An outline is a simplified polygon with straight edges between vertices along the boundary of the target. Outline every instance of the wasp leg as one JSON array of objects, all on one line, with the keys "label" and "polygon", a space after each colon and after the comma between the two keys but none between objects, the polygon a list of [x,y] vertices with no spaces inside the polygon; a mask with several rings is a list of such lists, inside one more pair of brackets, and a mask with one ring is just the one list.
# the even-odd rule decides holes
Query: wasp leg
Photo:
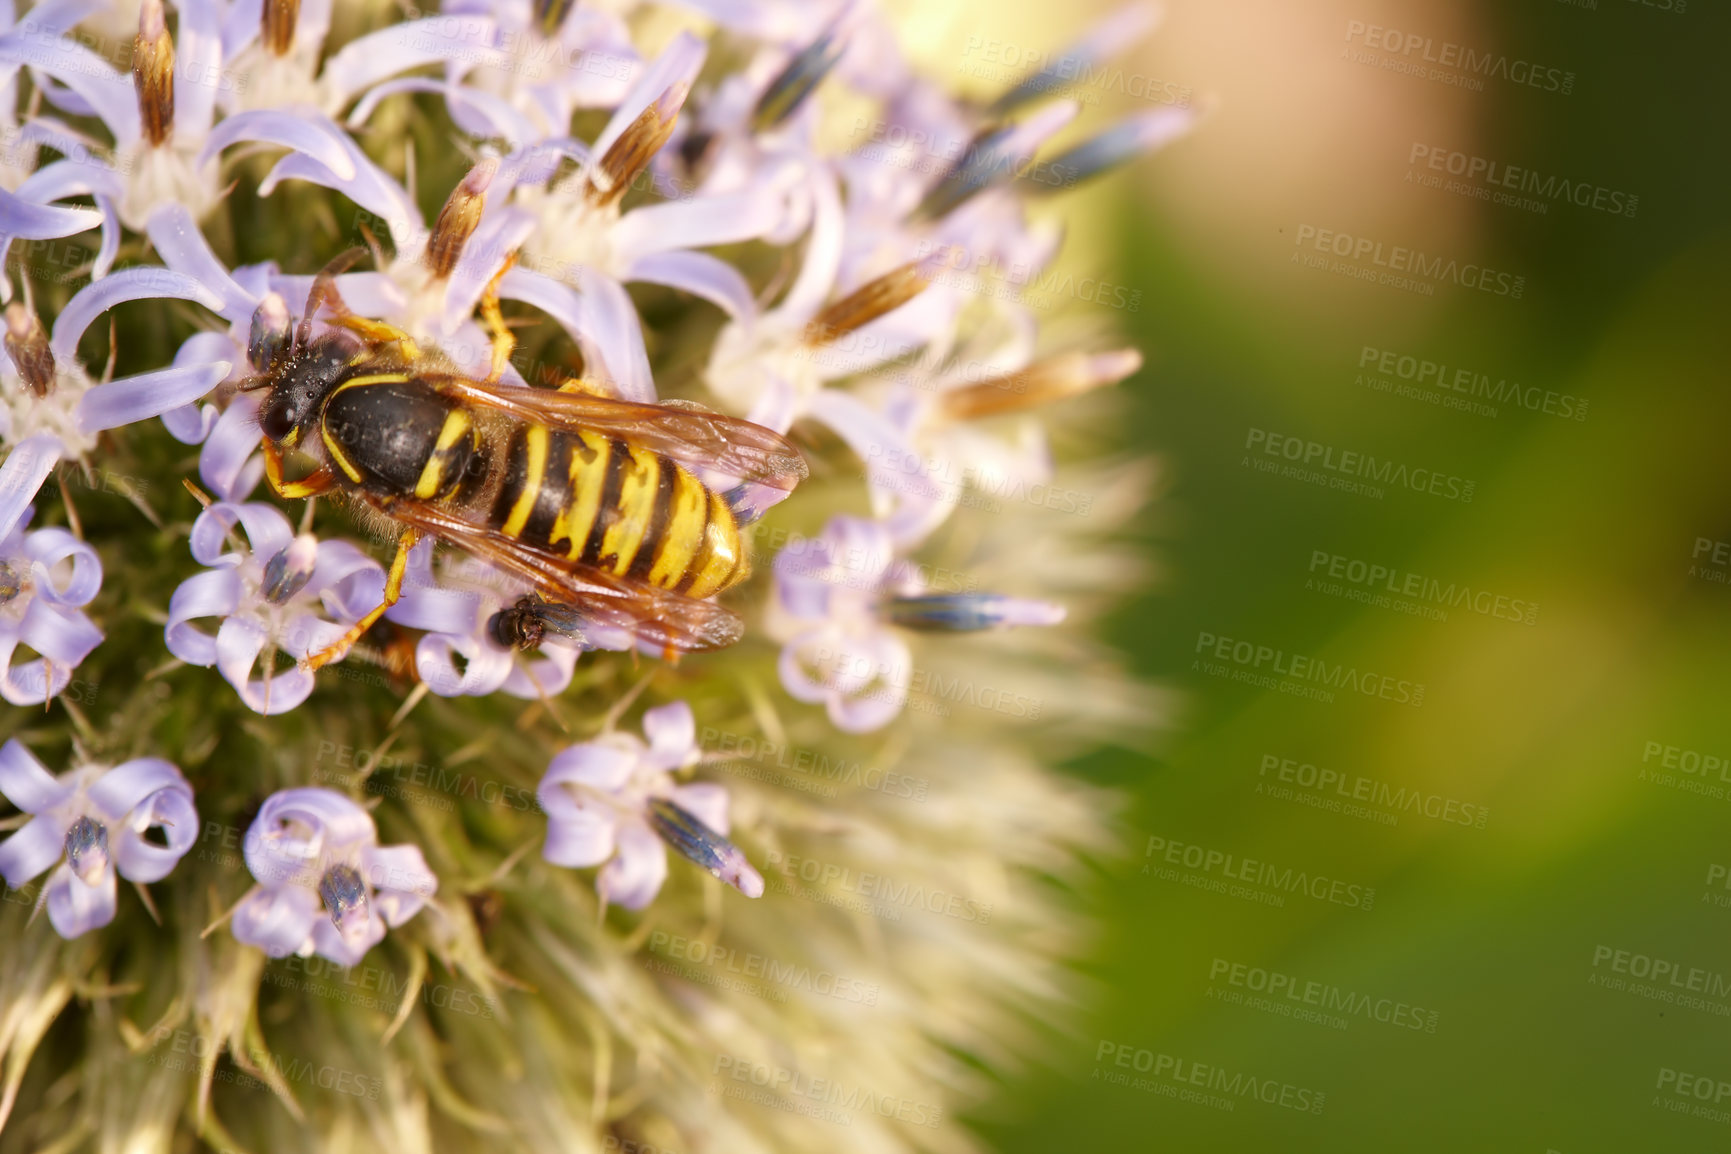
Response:
[{"label": "wasp leg", "polygon": [[612,395],[599,387],[581,378],[569,378],[559,386],[557,391],[567,393],[574,393],[602,397],[611,399]]},{"label": "wasp leg", "polygon": [[396,555],[388,572],[381,603],[352,625],[348,631],[334,643],[306,657],[302,664],[310,671],[315,671],[332,662],[342,660],[353,646],[399,598],[411,550],[422,536],[416,529],[404,529],[399,539]]},{"label": "wasp leg", "polygon": [[502,266],[489,282],[480,300],[480,309],[483,322],[491,335],[492,343],[492,361],[486,383],[493,383],[501,379],[517,344],[501,313],[499,302],[499,284],[516,262],[517,254],[513,252],[506,257]]},{"label": "wasp leg", "polygon": [[349,314],[337,319],[337,324],[361,335],[369,341],[377,343],[397,343],[404,357],[412,361],[419,358],[418,346],[409,333],[383,322]]},{"label": "wasp leg", "polygon": [[261,446],[264,453],[267,480],[274,492],[285,499],[297,499],[315,496],[334,488],[335,476],[328,466],[322,465],[309,475],[296,481],[285,481],[283,474],[283,457],[277,445],[266,437]]}]

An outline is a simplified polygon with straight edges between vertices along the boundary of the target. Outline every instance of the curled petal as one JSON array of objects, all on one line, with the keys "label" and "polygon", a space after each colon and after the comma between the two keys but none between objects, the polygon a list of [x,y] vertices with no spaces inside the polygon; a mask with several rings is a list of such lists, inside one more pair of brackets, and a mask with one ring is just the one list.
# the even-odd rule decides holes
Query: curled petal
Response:
[{"label": "curled petal", "polygon": [[367,846],[376,845],[376,832],[371,816],[355,802],[334,791],[314,786],[279,791],[266,799],[245,838],[243,851],[255,879],[267,885],[279,885],[301,876],[310,867],[316,869],[326,860],[341,860]]},{"label": "curled petal", "polygon": [[263,398],[257,392],[242,394],[234,398],[205,439],[199,462],[200,477],[222,501],[241,502],[257,485],[263,474],[264,462],[259,450],[261,438],[256,417]]},{"label": "curled petal", "polygon": [[332,103],[340,106],[375,84],[401,72],[450,59],[469,61],[477,59],[496,64],[508,61],[504,54],[492,47],[496,36],[496,22],[489,17],[449,15],[396,24],[352,41],[325,62],[323,76],[330,78]]},{"label": "curled petal", "polygon": [[241,579],[231,567],[201,572],[183,582],[171,597],[165,634],[166,647],[176,657],[193,665],[209,668],[217,662],[216,638],[191,625],[196,619],[212,617],[226,617],[238,608],[242,591]]},{"label": "curled petal", "polygon": [[594,741],[571,746],[554,755],[539,787],[543,808],[551,812],[565,794],[559,787],[567,783],[586,786],[605,793],[616,792],[624,787],[640,760],[641,752],[622,742]]},{"label": "curled petal", "polygon": [[258,947],[271,957],[283,957],[301,950],[310,940],[314,924],[322,917],[318,896],[310,889],[293,884],[275,887],[256,886],[236,907],[231,923],[231,932],[238,941]]},{"label": "curled petal", "polygon": [[[464,696],[485,696],[501,687],[511,671],[514,659],[510,653],[473,634],[431,633],[421,638],[416,647],[416,671],[430,691],[443,697]],[[455,655],[461,655],[464,660],[462,670],[457,669]]]},{"label": "curled petal", "polygon": [[190,213],[182,204],[171,202],[157,208],[147,221],[147,233],[164,262],[170,269],[185,275],[203,285],[220,299],[217,311],[232,324],[246,324],[258,302],[257,297],[239,284],[215,256]]},{"label": "curled petal", "polygon": [[596,803],[572,799],[564,790],[558,790],[558,802],[551,809],[544,800],[543,807],[548,813],[547,835],[543,850],[544,859],[556,865],[574,868],[584,868],[600,864],[613,855],[615,847],[615,814],[611,809]]},{"label": "curled petal", "polygon": [[50,239],[75,235],[103,223],[103,214],[92,209],[49,205],[26,199],[0,188],[0,236],[25,239]]},{"label": "curled petal", "polygon": [[225,360],[211,364],[175,367],[125,378],[92,389],[79,400],[77,418],[81,431],[88,433],[119,427],[169,412],[198,400],[228,376],[232,364]]},{"label": "curled petal", "polygon": [[415,915],[438,889],[438,879],[428,867],[421,850],[415,845],[401,844],[386,847],[370,846],[361,851],[361,871],[373,890],[373,906],[390,927],[397,927]]},{"label": "curled petal", "polygon": [[366,922],[353,935],[347,935],[338,930],[328,915],[315,916],[311,930],[312,951],[339,965],[352,966],[359,964],[374,945],[384,938],[386,930],[385,922],[376,911],[370,911]]},{"label": "curled petal", "polygon": [[686,292],[714,303],[733,319],[750,316],[755,310],[755,300],[748,282],[733,266],[707,253],[693,252],[660,252],[639,257],[628,266],[625,280],[659,284]]},{"label": "curled petal", "polygon": [[693,762],[697,755],[696,729],[693,715],[688,703],[678,701],[646,711],[642,721],[643,730],[650,743],[650,752],[644,759],[646,763],[665,769],[681,768]]},{"label": "curled petal", "polygon": [[0,747],[0,792],[24,813],[36,814],[58,805],[71,795],[73,785],[59,783],[25,745],[13,738]]},{"label": "curled petal", "polygon": [[190,797],[190,788],[176,766],[160,758],[140,758],[124,763],[109,770],[88,789],[88,797],[102,816],[105,824],[112,825],[120,821],[158,791],[175,789]]},{"label": "curled petal", "polygon": [[[145,798],[130,814],[119,828],[116,839],[115,863],[119,873],[130,881],[148,883],[160,880],[171,872],[197,839],[199,823],[190,788],[180,785],[161,789]],[[144,835],[151,827],[160,828],[167,844],[157,845],[145,839]]]},{"label": "curled petal", "polygon": [[50,345],[54,356],[61,360],[74,360],[80,339],[92,321],[103,312],[125,302],[154,298],[172,298],[192,301],[214,311],[220,311],[223,299],[191,277],[157,265],[124,269],[85,286],[70,299],[55,320]]},{"label": "curled petal", "polygon": [[238,525],[244,528],[252,556],[262,561],[274,556],[288,545],[295,535],[285,516],[272,506],[254,502],[237,503],[219,501],[206,508],[194,522],[189,541],[192,554],[202,565],[211,566],[239,564],[243,559],[237,552],[224,553],[228,532]]},{"label": "curled petal", "polygon": [[[263,650],[268,635],[260,623],[245,617],[229,617],[220,626],[215,640],[216,666],[225,679],[236,689],[245,704],[256,712],[267,715],[276,715],[296,708],[310,695],[314,682],[313,673],[300,666],[273,673],[267,678],[252,679],[251,673]],[[332,640],[341,633],[341,628],[333,626]]]},{"label": "curled petal", "polygon": [[49,815],[41,815],[34,818],[0,844],[0,875],[11,888],[19,888],[58,862],[64,854],[68,822]]},{"label": "curled petal", "polygon": [[10,536],[63,452],[62,442],[54,434],[43,432],[28,437],[18,443],[0,466],[0,542]]},{"label": "curled petal", "polygon": [[532,661],[514,663],[500,690],[513,696],[531,700],[556,696],[569,685],[580,650],[574,646],[560,643],[551,639],[544,639],[539,651],[542,656]]},{"label": "curled petal", "polygon": [[326,540],[318,546],[317,561],[309,583],[319,594],[324,607],[337,619],[351,622],[357,620],[378,604],[382,598],[385,575],[383,567],[351,542],[339,540]]},{"label": "curled petal", "polygon": [[659,838],[641,821],[622,822],[616,833],[617,853],[603,868],[597,880],[597,889],[605,902],[616,903],[630,910],[641,910],[651,902],[665,881],[668,866],[665,847]]},{"label": "curled petal", "polygon": [[94,885],[88,884],[76,875],[69,866],[63,864],[51,875],[46,888],[46,902],[50,922],[61,937],[69,940],[111,923],[117,908],[117,891],[115,874],[112,868],[104,869]]}]

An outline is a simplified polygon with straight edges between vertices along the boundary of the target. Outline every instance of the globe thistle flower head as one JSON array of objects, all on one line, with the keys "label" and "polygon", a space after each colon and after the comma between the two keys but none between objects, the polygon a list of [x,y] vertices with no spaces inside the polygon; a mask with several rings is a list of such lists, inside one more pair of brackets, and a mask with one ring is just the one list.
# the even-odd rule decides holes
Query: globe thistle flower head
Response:
[{"label": "globe thistle flower head", "polygon": [[[15,889],[53,868],[42,895],[52,927],[62,938],[74,938],[110,923],[117,909],[116,874],[141,885],[162,880],[195,843],[199,827],[192,791],[176,767],[162,759],[142,758],[111,767],[84,764],[56,778],[15,738],[0,747],[0,792],[31,819],[0,845],[0,875]],[[160,844],[154,844],[144,836],[151,829],[158,831]]]},{"label": "globe thistle flower head", "polygon": [[257,884],[235,907],[230,924],[235,938],[274,957],[316,954],[345,967],[356,965],[386,934],[419,913],[438,886],[419,848],[412,845],[380,846],[371,816],[353,801],[329,789],[301,788],[279,791],[266,800],[244,838],[245,861]]}]

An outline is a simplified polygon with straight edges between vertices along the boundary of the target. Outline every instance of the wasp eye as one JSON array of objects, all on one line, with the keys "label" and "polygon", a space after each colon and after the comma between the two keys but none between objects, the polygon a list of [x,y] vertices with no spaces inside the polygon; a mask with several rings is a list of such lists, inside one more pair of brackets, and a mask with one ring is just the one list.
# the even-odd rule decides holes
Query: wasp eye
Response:
[{"label": "wasp eye", "polygon": [[267,403],[260,415],[260,428],[265,437],[273,441],[280,441],[287,437],[295,425],[289,406],[283,403]]},{"label": "wasp eye", "polygon": [[248,348],[248,358],[255,371],[264,373],[281,360],[288,350],[291,331],[289,312],[281,296],[273,292],[264,296],[252,317]]}]

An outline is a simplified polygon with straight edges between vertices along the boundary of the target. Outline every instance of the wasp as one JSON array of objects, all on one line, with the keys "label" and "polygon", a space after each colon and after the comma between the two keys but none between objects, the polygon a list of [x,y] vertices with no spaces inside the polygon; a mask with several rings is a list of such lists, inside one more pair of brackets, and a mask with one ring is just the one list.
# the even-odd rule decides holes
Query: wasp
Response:
[{"label": "wasp", "polygon": [[[641,643],[668,656],[732,644],[742,632],[738,618],[711,598],[748,577],[750,564],[740,526],[771,499],[783,497],[807,474],[804,459],[784,438],[763,426],[684,403],[640,404],[605,396],[578,378],[555,389],[512,384],[502,379],[515,343],[497,303],[501,269],[484,292],[479,309],[493,341],[490,374],[481,380],[462,373],[437,350],[420,348],[410,334],[347,310],[334,280],[361,252],[356,249],[334,260],[315,279],[296,328],[279,298],[268,297],[254,315],[247,353],[256,375],[241,388],[266,390],[259,417],[267,480],[280,496],[292,499],[336,492],[387,520],[399,536],[381,602],[331,645],[304,658],[311,670],[340,659],[399,598],[411,548],[428,536],[460,548],[529,583],[538,598],[490,624],[495,638],[520,648],[546,628],[581,637],[581,619],[625,629]],[[285,478],[285,453],[305,452],[317,466],[299,480]],[[738,483],[723,491],[709,487],[698,475],[735,477]],[[311,326],[322,311],[330,322],[316,337]]]}]

